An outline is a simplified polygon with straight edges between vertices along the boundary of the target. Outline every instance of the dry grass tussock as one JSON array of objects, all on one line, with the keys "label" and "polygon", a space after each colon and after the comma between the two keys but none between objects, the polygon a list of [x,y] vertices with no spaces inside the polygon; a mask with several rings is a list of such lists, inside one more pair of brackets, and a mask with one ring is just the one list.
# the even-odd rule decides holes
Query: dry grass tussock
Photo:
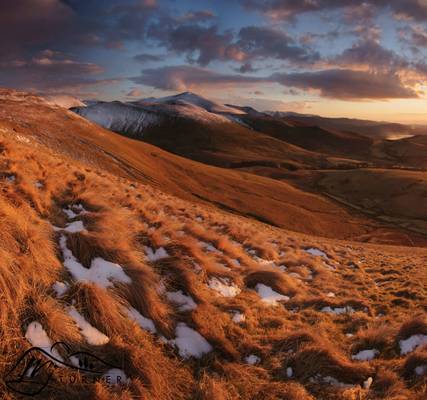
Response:
[{"label": "dry grass tussock", "polygon": [[[11,369],[18,353],[30,347],[28,329],[31,323],[38,322],[51,342],[62,341],[74,349],[85,350],[120,368],[127,378],[125,385],[111,385],[104,380],[88,384],[84,374],[65,368],[61,369],[62,376],[75,379],[74,384],[64,384],[56,373],[43,394],[48,397],[110,399],[279,399],[300,400],[323,399],[423,399],[426,395],[426,374],[418,374],[427,363],[423,339],[427,334],[427,325],[424,318],[426,276],[422,269],[427,256],[420,251],[361,245],[302,236],[208,207],[178,199],[150,186],[116,176],[46,150],[40,143],[35,147],[15,140],[3,132],[0,138],[0,325],[1,377]],[[402,342],[416,335],[418,342],[407,352],[401,352]],[[0,390],[11,398],[19,398],[0,381]],[[58,348],[59,356],[66,358],[66,349]],[[359,354],[372,349],[373,358]],[[408,321],[408,315],[421,315]],[[190,343],[186,350],[183,339]]]}]

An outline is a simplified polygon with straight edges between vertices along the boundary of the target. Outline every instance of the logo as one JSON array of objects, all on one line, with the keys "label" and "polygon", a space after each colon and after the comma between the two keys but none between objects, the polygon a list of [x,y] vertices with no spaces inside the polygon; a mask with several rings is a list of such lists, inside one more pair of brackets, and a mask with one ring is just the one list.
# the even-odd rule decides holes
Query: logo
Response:
[{"label": "logo", "polygon": [[[51,347],[49,352],[39,347],[32,347],[21,354],[16,362],[4,378],[5,383],[9,390],[27,396],[35,396],[41,393],[49,384],[53,378],[57,381],[67,385],[75,383],[95,383],[96,381],[103,380],[109,384],[118,384],[123,383],[120,375],[109,376],[104,371],[120,368],[107,362],[96,355],[86,351],[82,351],[72,352],[70,346],[63,342],[56,342]],[[65,354],[64,358],[59,355],[58,349],[62,350],[61,354]],[[77,374],[69,374],[70,370]]]}]

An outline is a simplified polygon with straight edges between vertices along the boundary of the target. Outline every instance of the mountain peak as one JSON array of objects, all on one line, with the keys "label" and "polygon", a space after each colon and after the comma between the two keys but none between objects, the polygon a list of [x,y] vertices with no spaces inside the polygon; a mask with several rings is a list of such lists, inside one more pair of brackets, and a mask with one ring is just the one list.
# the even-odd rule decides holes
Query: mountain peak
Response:
[{"label": "mountain peak", "polygon": [[144,100],[155,103],[166,103],[166,104],[177,101],[193,105],[201,108],[208,112],[219,113],[240,114],[244,114],[245,112],[239,109],[224,105],[208,99],[198,94],[188,91],[186,91],[175,95],[158,98],[149,98]]}]

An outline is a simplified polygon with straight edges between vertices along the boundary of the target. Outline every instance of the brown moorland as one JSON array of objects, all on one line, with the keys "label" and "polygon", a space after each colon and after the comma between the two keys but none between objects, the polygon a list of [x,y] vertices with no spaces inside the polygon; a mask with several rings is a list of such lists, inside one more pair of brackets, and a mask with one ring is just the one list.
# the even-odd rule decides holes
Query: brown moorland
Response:
[{"label": "brown moorland", "polygon": [[[180,159],[146,144],[130,140],[98,128],[65,111],[48,107],[38,100],[15,94],[2,102],[0,133],[0,260],[0,347],[2,355],[0,374],[4,378],[16,362],[17,356],[34,344],[63,341],[73,349],[85,350],[122,369],[124,385],[110,385],[104,380],[88,385],[84,374],[69,368],[57,368],[41,396],[51,399],[61,393],[61,398],[126,399],[134,398],[163,399],[426,399],[426,314],[427,252],[422,248],[359,243],[305,235],[263,223],[194,199],[186,186],[198,174],[211,178],[223,171]],[[223,191],[226,177],[246,181],[248,192],[260,177],[228,171],[211,182],[195,184],[200,198],[203,185],[216,185]],[[8,379],[0,381],[0,390],[6,399],[21,398],[7,386]],[[56,353],[65,360],[67,352],[60,347]]]}]

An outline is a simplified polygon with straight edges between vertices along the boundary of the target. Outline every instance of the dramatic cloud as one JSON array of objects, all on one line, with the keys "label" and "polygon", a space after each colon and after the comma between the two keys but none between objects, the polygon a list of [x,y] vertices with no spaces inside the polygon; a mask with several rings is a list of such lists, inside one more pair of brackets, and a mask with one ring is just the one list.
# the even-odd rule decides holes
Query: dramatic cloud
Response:
[{"label": "dramatic cloud", "polygon": [[58,39],[58,35],[62,36],[69,30],[72,25],[74,17],[74,13],[69,7],[58,0],[15,0],[13,1],[8,1],[7,4],[2,6],[0,14],[0,55],[4,58],[5,56],[10,57],[34,45],[51,42],[53,38]]},{"label": "dramatic cloud", "polygon": [[172,66],[155,69],[149,69],[143,70],[141,76],[132,78],[133,82],[153,87],[158,89],[182,91],[204,86],[220,86],[225,87],[230,86],[243,85],[252,86],[258,83],[269,82],[269,78],[264,78],[250,77],[242,75],[224,74],[215,72],[204,68],[189,66]]},{"label": "dramatic cloud", "polygon": [[169,50],[174,52],[187,54],[189,62],[196,62],[201,65],[206,65],[212,61],[224,59],[232,56],[228,52],[227,48],[232,39],[232,34],[229,32],[219,34],[217,26],[185,25],[174,27],[170,30],[166,31],[159,26],[151,30],[150,34],[152,38],[158,38],[162,44]]},{"label": "dramatic cloud", "polygon": [[294,39],[284,32],[279,30],[266,27],[250,26],[241,29],[238,36],[237,46],[245,53],[246,59],[273,58],[281,60],[287,60],[294,63],[308,63],[313,62],[319,59],[319,54],[307,48],[297,44]]},{"label": "dramatic cloud", "polygon": [[413,90],[404,86],[397,75],[389,73],[379,73],[363,71],[358,71],[342,69],[331,69],[312,72],[307,72],[283,74],[274,74],[271,78],[284,85],[304,90],[312,90],[319,91],[321,96],[326,97],[347,100],[382,99],[401,98],[417,98],[417,93]]},{"label": "dramatic cloud", "polygon": [[[315,91],[322,96],[344,99],[379,99],[417,96],[427,81],[427,31],[424,23],[427,19],[427,4],[425,0],[367,0],[359,3],[354,0],[239,0],[231,4],[224,2],[209,2],[212,10],[197,7],[198,2],[180,2],[163,0],[7,0],[0,10],[0,85],[22,89],[49,91],[85,91],[89,88],[120,82],[120,87],[104,90],[112,97],[115,90],[122,97],[137,95],[139,88],[133,87],[132,82],[165,90],[180,90],[203,87],[237,89],[243,85],[266,93],[271,87],[285,96],[301,96],[304,90]],[[138,68],[145,68],[140,76],[127,79],[129,75],[137,75]],[[335,43],[340,50],[333,53]],[[385,33],[392,35],[385,41]],[[159,68],[149,69],[153,64]],[[265,19],[266,15],[276,20]]]},{"label": "dramatic cloud", "polygon": [[28,89],[47,92],[51,90],[58,91],[64,91],[66,88],[75,92],[84,87],[98,85],[113,82],[109,80],[92,78],[94,76],[103,73],[103,68],[98,65],[93,63],[82,62],[73,59],[61,53],[50,50],[45,50],[30,59],[17,59],[4,61],[0,62],[0,86],[11,87],[21,89]]},{"label": "dramatic cloud", "polygon": [[378,42],[371,40],[364,40],[356,43],[351,47],[345,50],[339,55],[332,59],[331,62],[348,67],[368,69],[378,71],[380,70],[385,71],[395,70],[398,68],[408,67],[408,63],[401,57],[393,51],[382,47]]}]

